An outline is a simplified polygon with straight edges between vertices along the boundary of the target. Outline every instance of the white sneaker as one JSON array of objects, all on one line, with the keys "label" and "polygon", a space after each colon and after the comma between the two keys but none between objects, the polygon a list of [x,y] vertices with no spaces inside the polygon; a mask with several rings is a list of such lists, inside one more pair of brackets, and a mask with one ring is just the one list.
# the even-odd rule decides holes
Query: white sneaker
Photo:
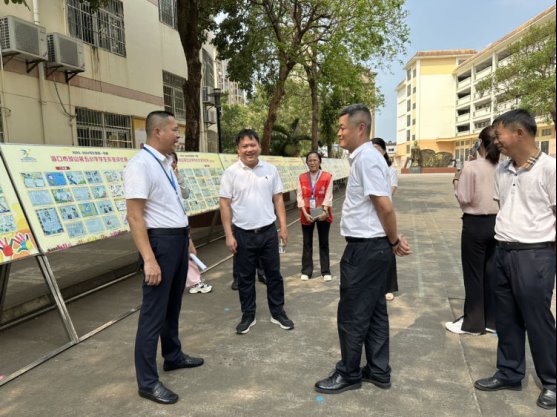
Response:
[{"label": "white sneaker", "polygon": [[463,318],[461,318],[456,321],[452,322],[446,322],[445,324],[445,328],[449,331],[456,334],[463,334],[474,335],[476,336],[482,334],[480,333],[473,333],[462,330]]},{"label": "white sneaker", "polygon": [[497,333],[496,330],[486,327],[485,330],[487,332],[492,334],[496,334]]},{"label": "white sneaker", "polygon": [[301,274],[300,279],[304,281],[305,281],[309,280],[309,276],[305,274]]},{"label": "white sneaker", "polygon": [[193,294],[198,293],[208,293],[212,291],[212,286],[204,282],[200,282],[194,286],[189,289],[189,293]]},{"label": "white sneaker", "polygon": [[329,274],[325,274],[327,275],[323,275],[323,280],[326,281],[330,281],[332,280],[332,276]]}]

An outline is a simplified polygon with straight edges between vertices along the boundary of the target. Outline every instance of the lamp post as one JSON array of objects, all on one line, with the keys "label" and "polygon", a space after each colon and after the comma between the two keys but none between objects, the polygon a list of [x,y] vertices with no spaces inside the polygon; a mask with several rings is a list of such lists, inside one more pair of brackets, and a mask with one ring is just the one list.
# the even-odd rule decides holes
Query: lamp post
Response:
[{"label": "lamp post", "polygon": [[217,124],[218,144],[218,153],[223,153],[222,145],[221,126],[221,98],[223,93],[220,88],[214,88],[212,95],[214,98],[214,106],[216,110],[217,118]]}]

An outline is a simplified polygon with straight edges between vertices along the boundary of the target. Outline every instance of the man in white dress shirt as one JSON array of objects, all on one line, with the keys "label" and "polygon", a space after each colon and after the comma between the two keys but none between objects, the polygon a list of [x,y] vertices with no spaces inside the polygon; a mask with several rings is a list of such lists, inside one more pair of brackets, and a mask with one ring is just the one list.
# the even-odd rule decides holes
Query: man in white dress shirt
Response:
[{"label": "man in white dress shirt", "polygon": [[[360,103],[346,107],[340,114],[338,135],[340,146],[350,152],[351,169],[342,211],[341,232],[347,242],[340,266],[340,297],[337,316],[337,323],[342,357],[331,376],[315,383],[315,390],[321,393],[334,394],[361,387],[361,381],[369,382],[382,389],[390,388],[391,369],[389,363],[389,325],[385,293],[387,278],[390,271],[392,252],[401,257],[411,253],[408,243],[403,236],[397,234],[396,215],[392,204],[388,165],[382,155],[375,150],[369,138],[371,130],[371,115],[369,109]],[[364,345],[367,362],[366,366],[359,368]]]},{"label": "man in white dress shirt", "polygon": [[[220,196],[221,217],[226,237],[226,245],[234,256],[234,269],[237,280],[242,312],[242,318],[236,329],[237,334],[242,335],[247,333],[256,322],[256,301],[255,278],[258,259],[260,259],[267,281],[267,299],[271,317],[271,322],[286,330],[294,329],[294,323],[289,319],[284,310],[284,284],[280,271],[279,238],[286,246],[288,239],[285,209],[282,195],[283,186],[277,170],[274,166],[259,159],[261,149],[258,135],[255,131],[247,129],[241,131],[236,138],[236,142],[239,160],[224,171],[221,181]],[[280,229],[277,234],[275,223],[278,215]]]},{"label": "man in white dress shirt", "polygon": [[177,123],[172,113],[157,110],[148,115],[146,121],[147,143],[129,162],[124,172],[125,195],[127,204],[127,217],[134,242],[138,249],[144,273],[143,298],[138,324],[135,347],[135,359],[136,373],[140,396],[162,404],[172,404],[178,402],[178,395],[167,388],[159,381],[156,362],[158,340],[160,338],[165,371],[203,365],[203,359],[191,357],[182,352],[178,331],[182,298],[186,282],[190,245],[188,218],[183,209],[178,181],[172,169],[172,154],[180,136]]}]

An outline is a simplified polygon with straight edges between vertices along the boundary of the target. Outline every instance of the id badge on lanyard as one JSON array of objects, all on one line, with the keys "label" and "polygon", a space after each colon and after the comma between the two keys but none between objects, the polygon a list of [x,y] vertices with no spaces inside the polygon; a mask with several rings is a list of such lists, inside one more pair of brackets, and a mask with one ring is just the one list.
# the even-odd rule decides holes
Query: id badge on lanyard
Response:
[{"label": "id badge on lanyard", "polygon": [[310,209],[315,209],[316,207],[316,201],[315,197],[311,197],[309,200]]}]

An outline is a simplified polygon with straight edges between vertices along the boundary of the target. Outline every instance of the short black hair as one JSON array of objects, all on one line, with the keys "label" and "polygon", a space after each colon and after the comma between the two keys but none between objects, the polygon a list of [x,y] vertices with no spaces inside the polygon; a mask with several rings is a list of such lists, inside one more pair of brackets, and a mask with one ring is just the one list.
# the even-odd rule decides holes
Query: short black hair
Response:
[{"label": "short black hair", "polygon": [[383,156],[384,156],[386,162],[389,167],[392,165],[392,161],[390,157],[388,155],[387,150],[386,143],[382,138],[376,137],[371,140],[372,144],[380,146],[383,151],[385,152]]},{"label": "short black hair", "polygon": [[339,114],[339,118],[345,115],[349,116],[350,121],[354,121],[354,119],[359,116],[359,120],[356,120],[357,123],[364,123],[366,126],[368,138],[371,132],[371,124],[372,122],[371,113],[368,107],[363,104],[359,103],[357,104],[350,105],[341,110]]},{"label": "short black hair", "polygon": [[152,134],[154,129],[160,126],[164,120],[165,125],[170,117],[175,117],[173,113],[167,111],[157,110],[158,111],[153,111],[148,114],[146,120],[145,124],[146,134],[148,138]]},{"label": "short black hair", "polygon": [[242,129],[238,134],[236,138],[236,146],[238,146],[239,145],[241,140],[246,136],[252,139],[254,139],[259,143],[261,142],[260,141],[259,137],[256,132],[252,129]]},{"label": "short black hair", "polygon": [[536,136],[537,132],[537,126],[536,122],[534,118],[527,110],[523,109],[514,109],[516,110],[511,110],[499,116],[493,121],[492,126],[496,127],[500,124],[504,127],[510,126],[515,129],[519,126],[526,130],[531,136]]},{"label": "short black hair", "polygon": [[500,151],[494,143],[496,137],[495,132],[495,128],[492,126],[487,126],[480,132],[479,137],[486,151],[485,159],[495,165],[499,162],[500,156]]}]

